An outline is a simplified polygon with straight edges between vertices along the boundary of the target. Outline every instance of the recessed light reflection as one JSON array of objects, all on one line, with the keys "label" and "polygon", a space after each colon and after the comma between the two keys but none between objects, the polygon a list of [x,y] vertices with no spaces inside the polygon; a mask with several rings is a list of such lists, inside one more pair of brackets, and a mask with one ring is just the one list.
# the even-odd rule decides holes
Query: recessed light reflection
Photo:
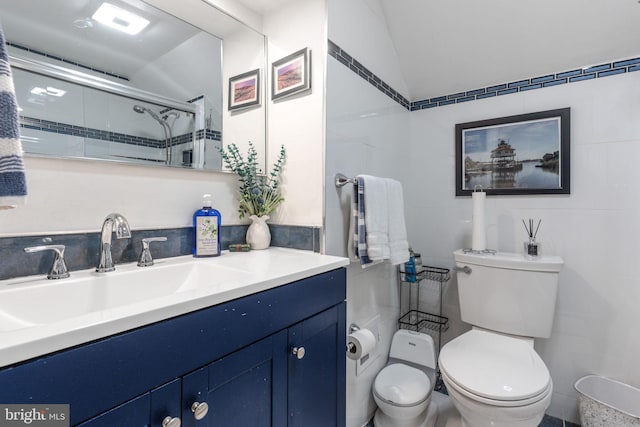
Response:
[{"label": "recessed light reflection", "polygon": [[46,86],[48,87],[44,88],[36,86],[29,92],[35,95],[46,96],[50,96],[61,97],[65,95],[67,91],[50,86]]},{"label": "recessed light reflection", "polygon": [[151,22],[133,13],[106,2],[104,2],[93,15],[92,19],[103,24],[115,29],[131,35],[136,35],[146,27]]}]

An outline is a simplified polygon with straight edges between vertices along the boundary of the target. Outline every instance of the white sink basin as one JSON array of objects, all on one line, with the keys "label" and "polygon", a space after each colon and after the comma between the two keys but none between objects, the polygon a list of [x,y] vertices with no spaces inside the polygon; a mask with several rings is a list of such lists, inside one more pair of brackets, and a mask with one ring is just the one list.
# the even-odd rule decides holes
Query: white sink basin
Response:
[{"label": "white sink basin", "polygon": [[[0,281],[0,367],[117,334],[271,289],[347,265],[348,259],[283,248],[270,248],[262,251],[238,252],[223,252],[222,256],[210,258],[194,258],[188,255],[157,260],[155,265],[148,267],[137,267],[136,263],[116,265],[116,272],[96,273],[92,270],[72,271],[70,279],[48,280],[42,275]],[[251,313],[238,313],[249,317]]]},{"label": "white sink basin", "polygon": [[72,272],[69,279],[54,280],[38,277],[13,282],[0,287],[0,332],[6,332],[43,324],[50,324],[63,320],[97,312],[101,312],[190,291],[205,290],[210,293],[224,291],[248,276],[248,272],[188,258],[182,262],[156,261],[156,265],[142,268],[134,264],[118,266],[116,271],[107,273],[98,273],[91,271]]}]

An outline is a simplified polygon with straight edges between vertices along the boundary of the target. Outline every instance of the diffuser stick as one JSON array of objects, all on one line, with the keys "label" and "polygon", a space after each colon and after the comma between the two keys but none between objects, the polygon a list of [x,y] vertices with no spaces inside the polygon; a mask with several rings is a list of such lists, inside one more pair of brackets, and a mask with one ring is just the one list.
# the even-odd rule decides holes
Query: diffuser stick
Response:
[{"label": "diffuser stick", "polygon": [[537,235],[537,233],[541,223],[541,219],[540,219],[536,228],[535,232],[532,237],[535,239],[535,238]]}]

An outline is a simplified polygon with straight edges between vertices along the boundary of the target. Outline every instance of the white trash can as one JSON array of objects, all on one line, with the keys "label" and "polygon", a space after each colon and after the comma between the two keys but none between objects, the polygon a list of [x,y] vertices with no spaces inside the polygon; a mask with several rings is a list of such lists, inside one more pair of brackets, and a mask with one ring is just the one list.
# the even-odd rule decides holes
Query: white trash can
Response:
[{"label": "white trash can", "polygon": [[602,376],[588,375],[578,380],[574,386],[579,396],[580,421],[583,427],[640,427],[640,389],[631,386]]}]

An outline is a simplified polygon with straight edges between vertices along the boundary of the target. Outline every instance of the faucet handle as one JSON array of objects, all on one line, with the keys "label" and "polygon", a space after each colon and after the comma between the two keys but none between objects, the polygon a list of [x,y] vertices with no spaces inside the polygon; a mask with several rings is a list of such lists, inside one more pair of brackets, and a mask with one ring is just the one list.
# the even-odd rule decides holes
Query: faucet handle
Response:
[{"label": "faucet handle", "polygon": [[137,265],[141,267],[152,266],[154,263],[150,251],[149,246],[151,242],[161,241],[165,241],[168,239],[165,237],[153,237],[149,238],[142,238],[142,251],[139,258]]},{"label": "faucet handle", "polygon": [[65,245],[42,245],[24,248],[24,252],[31,253],[52,250],[55,254],[54,260],[50,270],[47,275],[47,279],[62,279],[70,276],[64,258]]}]

